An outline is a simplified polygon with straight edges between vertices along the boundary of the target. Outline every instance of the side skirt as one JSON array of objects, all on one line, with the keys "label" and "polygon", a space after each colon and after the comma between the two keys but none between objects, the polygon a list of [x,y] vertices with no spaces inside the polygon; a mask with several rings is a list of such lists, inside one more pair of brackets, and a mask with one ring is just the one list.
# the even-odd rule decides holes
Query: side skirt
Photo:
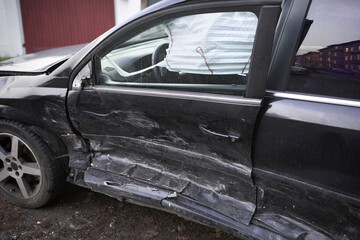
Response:
[{"label": "side skirt", "polygon": [[91,190],[113,197],[120,200],[124,199],[128,202],[143,206],[149,207],[172,213],[195,222],[222,230],[240,238],[245,239],[288,239],[278,234],[253,224],[246,225],[238,222],[198,203],[190,198],[174,192],[153,187],[127,177],[126,177],[89,167],[84,174],[84,181]]}]

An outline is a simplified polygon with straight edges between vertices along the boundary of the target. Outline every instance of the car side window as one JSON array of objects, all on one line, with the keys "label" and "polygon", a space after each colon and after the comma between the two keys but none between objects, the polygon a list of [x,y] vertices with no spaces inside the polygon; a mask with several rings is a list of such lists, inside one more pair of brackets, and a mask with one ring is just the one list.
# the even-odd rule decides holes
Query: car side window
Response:
[{"label": "car side window", "polygon": [[244,95],[246,88],[248,74],[251,63],[251,57],[258,20],[257,16],[251,12],[220,12],[191,15],[168,20],[151,27],[126,41],[119,44],[99,58],[100,65],[97,75],[97,85],[103,85],[179,90],[239,95]]},{"label": "car side window", "polygon": [[347,0],[343,1],[331,0],[313,0],[306,20],[304,26],[302,39],[299,40],[301,44],[298,50],[287,87],[288,91],[298,92],[345,98],[360,99],[360,15],[357,13],[360,8],[360,1],[356,0]]}]

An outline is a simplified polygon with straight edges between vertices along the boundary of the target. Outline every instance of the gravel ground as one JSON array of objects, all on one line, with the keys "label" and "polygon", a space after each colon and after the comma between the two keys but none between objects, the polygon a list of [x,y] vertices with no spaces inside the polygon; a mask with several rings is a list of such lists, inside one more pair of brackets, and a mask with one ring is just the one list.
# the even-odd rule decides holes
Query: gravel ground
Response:
[{"label": "gravel ground", "polygon": [[239,239],[217,230],[203,226],[194,222],[188,221],[171,214],[148,208],[126,203],[119,202],[115,199],[75,186],[69,185],[68,189],[64,196],[48,205],[40,209],[26,209],[17,207],[10,204],[2,197],[0,197],[0,239],[74,239],[78,240],[83,239],[108,239],[135,240],[158,239],[190,240],[194,239],[199,240],[208,240],[212,239],[223,240],[239,240]]}]

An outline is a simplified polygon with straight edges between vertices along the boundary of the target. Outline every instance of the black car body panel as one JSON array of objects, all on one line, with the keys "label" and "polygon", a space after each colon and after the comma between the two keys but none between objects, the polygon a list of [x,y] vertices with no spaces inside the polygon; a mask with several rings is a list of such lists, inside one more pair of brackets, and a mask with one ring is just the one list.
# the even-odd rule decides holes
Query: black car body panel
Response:
[{"label": "black car body panel", "polygon": [[[318,102],[315,97],[313,101],[296,99],[299,95],[294,93],[292,94],[288,93],[284,94],[274,93],[275,97],[279,95],[284,97],[270,98],[269,104],[259,126],[254,152],[254,163],[259,168],[279,174],[326,189],[337,192],[350,197],[359,198],[360,194],[360,188],[353,183],[360,182],[360,180],[357,170],[360,164],[356,157],[360,155],[360,150],[358,146],[360,126],[360,112],[357,106],[348,106]],[[296,143],[291,146],[284,145],[283,142],[291,142]],[[271,143],[267,140],[276,134]],[[268,158],[275,159],[270,164],[267,160]],[[292,156],[290,160],[285,156]],[[294,132],[290,136],[288,132]],[[272,151],[272,149],[277,149],[277,151]],[[302,150],[307,148],[307,152]]]},{"label": "black car body panel", "polygon": [[[357,239],[360,235],[360,197],[359,178],[360,102],[349,99],[336,99],[303,94],[284,92],[295,54],[299,46],[305,19],[311,1],[292,0],[280,1],[245,0],[241,1],[164,1],[151,7],[96,39],[69,58],[71,52],[61,52],[65,57],[28,70],[15,69],[10,65],[0,66],[0,118],[14,120],[30,126],[56,153],[56,158],[69,158],[68,181],[118,199],[171,212],[200,223],[209,225],[246,239]],[[163,84],[128,82],[117,83],[110,80],[111,76],[99,75],[99,58],[119,42],[128,40],[143,30],[168,18],[189,14],[233,11],[233,9],[255,12],[259,20],[251,61],[247,85],[243,88],[231,85],[219,89],[217,85]],[[140,49],[140,45],[129,55],[124,54],[117,59],[125,66],[128,62],[146,65],[150,60],[152,51],[135,51]],[[144,42],[141,47],[160,45],[163,39]],[[204,92],[197,91],[206,85]],[[235,87],[235,93],[228,94]]]},{"label": "black car body panel", "polygon": [[[284,216],[300,218],[305,215],[309,222],[316,222],[316,225],[322,229],[327,229],[328,233],[338,239],[345,237],[341,233],[345,224],[347,231],[347,238],[356,239],[358,235],[359,199],[360,189],[358,184],[360,181],[357,169],[360,167],[358,160],[359,152],[360,110],[358,101],[348,101],[338,102],[329,99],[293,93],[269,92],[265,99],[267,107],[263,109],[256,129],[257,133],[253,151],[254,175],[256,185],[263,189],[265,198],[261,199],[262,203],[258,204],[257,213],[272,213],[274,208]],[[279,200],[284,202],[282,210],[277,204]],[[292,142],[290,146],[285,144]]]},{"label": "black car body panel", "polygon": [[[1,99],[1,117],[15,120],[42,127],[48,130],[55,131],[56,134],[64,134],[70,131],[65,108],[65,100],[67,89],[66,87],[67,79],[55,79],[52,77],[44,75],[40,75],[38,76],[17,76],[1,77],[0,80],[1,87],[0,91]],[[57,124],[57,129],[53,128],[53,124]]]},{"label": "black car body panel", "polygon": [[[173,99],[170,91],[169,97],[158,97],[146,96],[149,91],[142,95],[133,93],[132,89],[122,89],[128,92],[119,92],[113,89],[96,88],[88,91],[82,91],[80,95],[76,96],[76,105],[69,112],[75,128],[86,138],[90,140],[91,148],[99,154],[94,157],[93,167],[148,182],[153,186],[165,188],[178,194],[183,194],[243,223],[248,224],[255,209],[255,189],[252,182],[251,173],[252,164],[250,158],[251,135],[259,107],[257,101],[246,103],[231,104],[206,101],[195,101],[191,99],[179,99],[181,92],[176,92],[179,98]],[[202,128],[219,132],[227,136],[232,135],[234,140],[229,137],[214,138],[203,133]],[[103,135],[110,127],[112,129],[111,134]],[[70,94],[69,103],[71,106],[74,98]],[[240,186],[243,190],[237,191]],[[224,206],[233,206],[233,209]]]}]

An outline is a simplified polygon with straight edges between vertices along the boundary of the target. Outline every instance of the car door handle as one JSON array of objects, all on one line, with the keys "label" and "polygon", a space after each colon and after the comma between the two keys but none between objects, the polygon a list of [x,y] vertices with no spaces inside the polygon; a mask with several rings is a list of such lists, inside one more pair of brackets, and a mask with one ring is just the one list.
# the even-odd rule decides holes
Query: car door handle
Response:
[{"label": "car door handle", "polygon": [[200,123],[199,127],[201,131],[207,135],[212,136],[214,136],[220,138],[226,138],[230,140],[232,142],[236,142],[240,141],[240,136],[236,136],[231,134],[224,134],[215,132],[209,129],[208,128],[206,125],[201,125]]}]

